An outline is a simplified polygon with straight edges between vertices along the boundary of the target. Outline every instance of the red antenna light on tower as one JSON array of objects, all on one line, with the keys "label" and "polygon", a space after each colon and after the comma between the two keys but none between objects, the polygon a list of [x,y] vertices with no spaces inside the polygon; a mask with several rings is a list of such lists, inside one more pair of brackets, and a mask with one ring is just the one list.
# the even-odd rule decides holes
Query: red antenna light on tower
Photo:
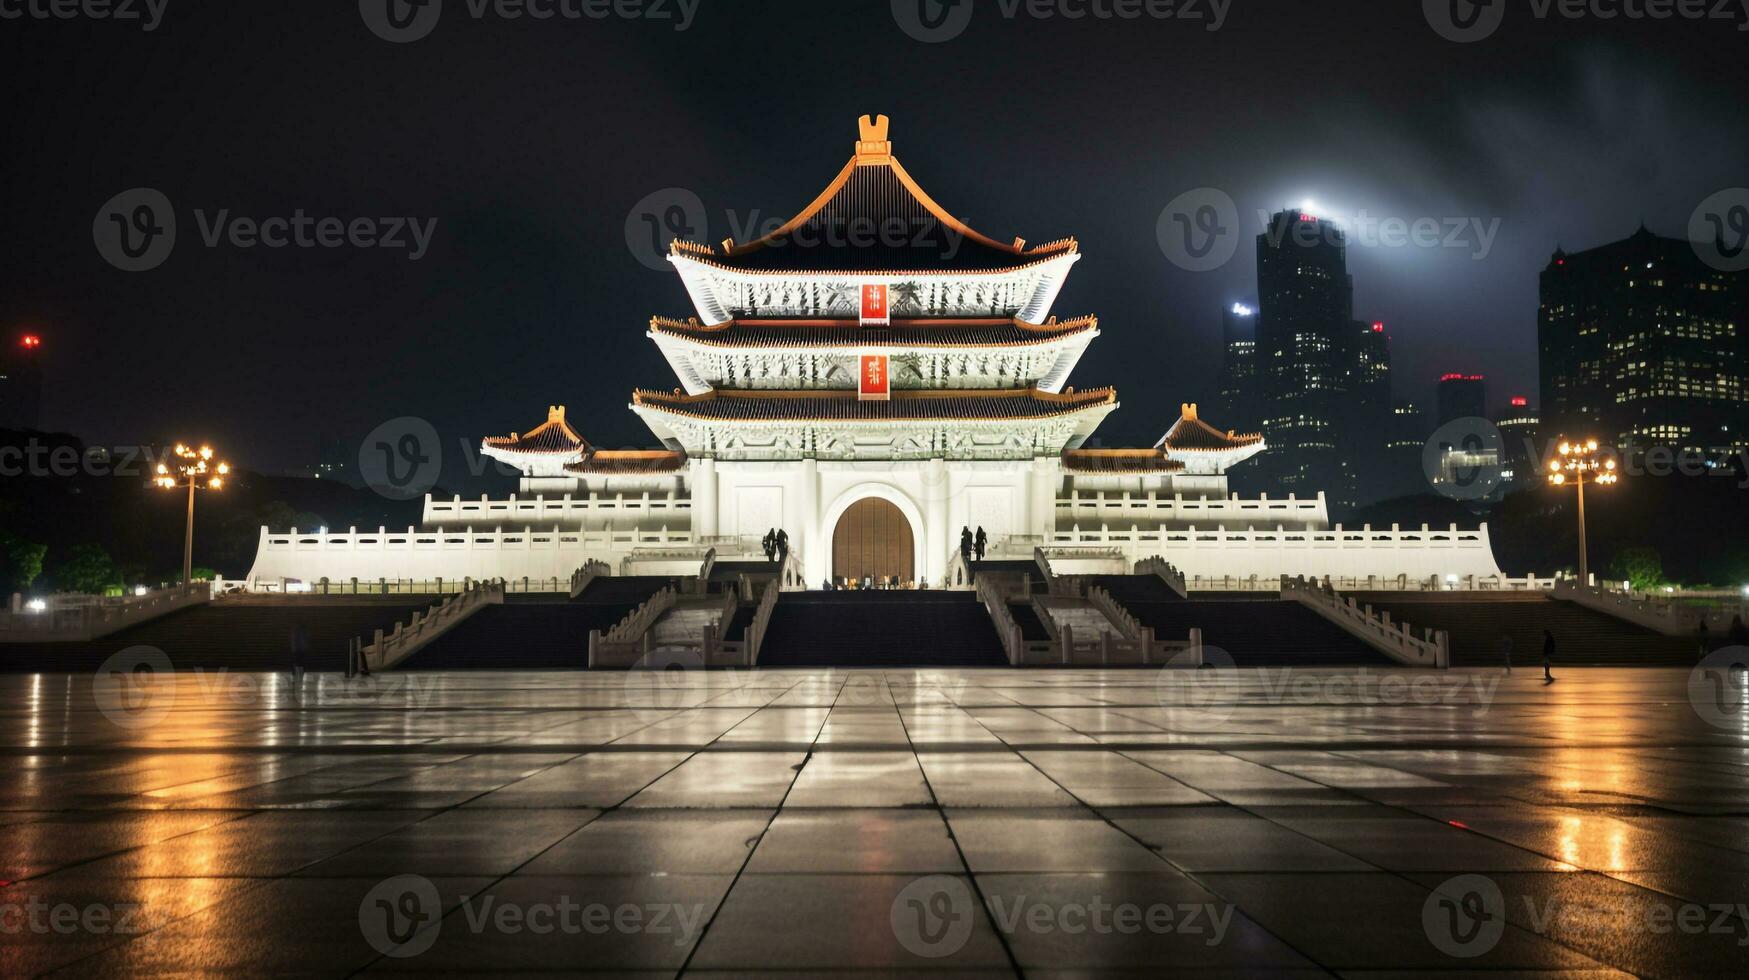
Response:
[{"label": "red antenna light on tower", "polygon": [[38,335],[32,334],[24,334],[20,341],[20,346],[29,349],[34,349],[41,346],[41,339]]}]

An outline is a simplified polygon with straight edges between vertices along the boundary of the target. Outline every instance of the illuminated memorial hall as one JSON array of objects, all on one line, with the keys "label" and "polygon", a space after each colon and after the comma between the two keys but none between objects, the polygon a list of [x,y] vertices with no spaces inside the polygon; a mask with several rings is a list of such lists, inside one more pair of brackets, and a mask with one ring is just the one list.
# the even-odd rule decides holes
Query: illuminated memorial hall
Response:
[{"label": "illuminated memorial hall", "polygon": [[[999,241],[968,226],[931,198],[895,155],[886,117],[862,117],[853,155],[809,204],[783,226],[755,242],[674,242],[668,256],[692,308],[689,316],[653,316],[645,331],[671,366],[677,386],[634,390],[629,405],[661,444],[645,452],[596,449],[587,424],[554,403],[530,431],[483,439],[483,453],[521,472],[517,494],[501,499],[425,499],[422,527],[321,533],[263,529],[251,586],[443,579],[564,580],[593,562],[615,576],[697,575],[710,564],[763,561],[766,535],[782,530],[787,547],[782,587],[972,587],[961,532],[983,533],[985,562],[1039,564],[1039,576],[1121,574],[1154,557],[1177,569],[1193,592],[1277,582],[1282,575],[1394,584],[1499,578],[1486,527],[1332,527],[1324,500],[1231,495],[1227,474],[1266,448],[1262,435],[1232,432],[1166,392],[1150,391],[1131,410],[1158,414],[1162,435],[1152,447],[1092,448],[1097,427],[1121,403],[1117,390],[1071,384],[1078,361],[1103,330],[1096,316],[1054,312],[1081,252],[1075,239]],[[1124,344],[1147,324],[1125,324],[1109,342]]]}]

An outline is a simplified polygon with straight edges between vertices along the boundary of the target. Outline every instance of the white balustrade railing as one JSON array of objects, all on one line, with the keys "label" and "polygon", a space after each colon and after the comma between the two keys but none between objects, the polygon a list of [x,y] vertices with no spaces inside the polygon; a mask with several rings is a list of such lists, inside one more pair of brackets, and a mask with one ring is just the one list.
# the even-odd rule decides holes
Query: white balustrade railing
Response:
[{"label": "white balustrade railing", "polygon": [[588,644],[589,667],[609,665],[624,666],[634,662],[648,650],[649,631],[678,601],[677,591],[671,586],[664,588],[624,617],[621,621],[605,633],[598,630],[589,631]]},{"label": "white balustrade railing", "polygon": [[1154,556],[1136,562],[1135,571],[1138,575],[1154,575],[1158,577],[1181,598],[1186,597],[1188,593],[1185,576],[1180,570],[1162,557]]},{"label": "white balustrade railing", "polygon": [[1374,612],[1370,605],[1361,607],[1353,597],[1344,598],[1322,588],[1319,583],[1283,576],[1278,585],[1282,598],[1295,600],[1337,625],[1375,649],[1410,667],[1448,668],[1450,664],[1449,636],[1445,631],[1427,631],[1418,637],[1408,623],[1393,623],[1388,611]]},{"label": "white balustrade railing", "polygon": [[15,642],[43,641],[48,642],[92,640],[187,607],[208,602],[213,594],[212,582],[198,581],[185,585],[171,586],[132,595],[105,597],[71,594],[62,594],[41,599],[42,609],[33,609],[20,597],[14,597],[17,608],[0,612],[0,640]]},{"label": "white balustrade railing", "polygon": [[471,583],[465,591],[446,597],[423,613],[415,612],[407,623],[397,623],[392,633],[376,630],[370,644],[359,643],[359,653],[365,666],[372,672],[393,668],[449,631],[484,606],[503,602],[505,595],[504,583],[500,582]]},{"label": "white balustrade railing", "polygon": [[449,500],[440,500],[426,495],[423,522],[429,525],[469,524],[480,527],[511,525],[560,523],[582,525],[591,519],[636,518],[652,515],[658,517],[686,515],[691,511],[691,498],[659,492],[632,493],[521,497],[513,495],[506,499],[493,499],[483,496],[477,500],[455,497]]},{"label": "white balustrade railing", "polygon": [[1749,618],[1749,603],[1740,595],[1716,591],[1696,594],[1673,590],[1666,593],[1648,593],[1614,589],[1605,584],[1583,585],[1576,579],[1563,579],[1554,587],[1553,596],[1669,636],[1696,636],[1704,622],[1711,637],[1721,644],[1726,642],[1737,617]]},{"label": "white balustrade railing", "polygon": [[579,597],[595,579],[611,576],[611,566],[600,560],[591,559],[578,568],[573,574],[569,586],[569,598],[574,599]]},{"label": "white balustrade railing", "polygon": [[1209,526],[1244,526],[1290,524],[1324,525],[1328,523],[1327,505],[1323,493],[1313,499],[1289,498],[1206,498],[1154,492],[1138,493],[1126,491],[1075,491],[1057,496],[1055,505],[1060,517],[1076,520],[1084,516],[1094,519],[1127,515],[1155,522]]}]

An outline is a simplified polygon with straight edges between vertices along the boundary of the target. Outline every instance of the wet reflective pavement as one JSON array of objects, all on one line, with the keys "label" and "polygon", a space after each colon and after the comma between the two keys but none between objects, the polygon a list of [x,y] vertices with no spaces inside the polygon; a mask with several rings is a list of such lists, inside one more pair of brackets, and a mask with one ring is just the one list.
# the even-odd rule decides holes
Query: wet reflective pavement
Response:
[{"label": "wet reflective pavement", "polygon": [[319,674],[295,695],[285,675],[201,673],[0,676],[5,782],[0,808],[0,974],[38,975],[608,972],[644,976],[879,974],[1420,976],[1442,972],[1741,977],[1749,958],[1749,710],[1728,676],[1663,669],[1568,669],[1550,686],[1535,672],[1288,671],[782,671],[402,674],[362,683]]}]

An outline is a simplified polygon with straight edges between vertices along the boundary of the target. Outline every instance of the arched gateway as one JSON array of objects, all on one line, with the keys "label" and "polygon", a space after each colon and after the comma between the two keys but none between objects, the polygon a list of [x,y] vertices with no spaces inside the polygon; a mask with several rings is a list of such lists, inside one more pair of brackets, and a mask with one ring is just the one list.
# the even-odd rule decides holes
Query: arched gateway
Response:
[{"label": "arched gateway", "polygon": [[903,512],[892,502],[876,497],[868,497],[853,503],[839,518],[833,534],[833,578],[847,582],[871,579],[879,582],[891,579],[902,583],[915,580],[913,529]]}]

